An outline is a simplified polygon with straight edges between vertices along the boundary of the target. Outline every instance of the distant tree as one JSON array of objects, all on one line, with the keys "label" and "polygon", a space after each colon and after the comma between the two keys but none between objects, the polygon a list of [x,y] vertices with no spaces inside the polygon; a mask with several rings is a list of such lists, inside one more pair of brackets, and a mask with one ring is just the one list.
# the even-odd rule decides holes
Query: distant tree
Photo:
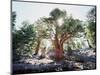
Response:
[{"label": "distant tree", "polygon": [[52,17],[46,18],[45,19],[45,23],[46,21],[49,25],[49,29],[50,27],[52,31],[53,31],[52,36],[51,38],[53,43],[55,47],[55,59],[58,61],[62,60],[64,56],[63,53],[64,53],[63,50],[63,43],[66,41],[71,41],[69,40],[73,37],[75,37],[79,35],[77,34],[83,30],[81,25],[81,21],[77,19],[73,19],[72,16],[68,17],[66,13],[67,12],[63,10],[63,11],[57,8],[55,8],[55,9],[51,11],[50,16]]},{"label": "distant tree", "polygon": [[41,18],[37,20],[34,24],[35,24],[36,34],[36,40],[37,44],[35,52],[35,56],[36,55],[38,54],[41,42],[42,39],[46,39],[49,38],[48,31],[47,33],[48,28],[46,23],[44,22],[44,18]]},{"label": "distant tree", "polygon": [[88,12],[87,16],[87,20],[88,24],[85,30],[86,32],[86,36],[88,40],[89,44],[89,46],[94,48],[96,43],[96,8],[95,7],[93,8]]},{"label": "distant tree", "polygon": [[[79,41],[75,40],[71,40],[70,43],[67,44],[70,45],[71,49],[73,50],[82,48],[82,45]],[[79,40],[79,39],[78,38],[78,40]]]},{"label": "distant tree", "polygon": [[94,7],[88,12],[87,17],[89,22],[94,22],[95,24],[96,20],[96,7]]},{"label": "distant tree", "polygon": [[12,26],[12,31],[16,30],[15,29],[16,17],[16,12],[14,11],[13,10],[11,18],[12,24],[12,25],[11,28]]},{"label": "distant tree", "polygon": [[35,31],[34,25],[30,25],[30,24],[24,22],[23,25],[24,26],[19,29],[21,30],[17,30],[13,35],[13,45],[12,43],[13,47],[12,45],[13,51],[13,61],[15,61],[21,59],[22,57],[29,56],[32,52],[33,49],[32,49],[34,42],[36,34]]}]

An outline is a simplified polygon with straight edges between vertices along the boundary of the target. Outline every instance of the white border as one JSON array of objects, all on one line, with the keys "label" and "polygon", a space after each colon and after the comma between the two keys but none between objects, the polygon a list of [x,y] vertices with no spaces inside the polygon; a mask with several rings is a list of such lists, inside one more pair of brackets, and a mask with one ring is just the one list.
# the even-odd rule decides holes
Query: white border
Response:
[{"label": "white border", "polygon": [[[11,45],[10,40],[10,2],[11,4],[10,0],[0,0],[0,75],[10,75],[10,52],[11,54],[10,49],[10,43]],[[100,57],[99,59],[100,55],[100,49],[99,45],[100,39],[98,39],[99,38],[100,38],[99,34],[100,28],[100,20],[99,22],[100,18],[100,14],[97,14],[97,56],[98,57],[97,60],[97,70],[81,71],[77,71],[63,72],[47,73],[40,73],[38,74],[37,72],[37,75],[41,74],[42,75],[53,75],[51,74],[58,75],[56,74],[63,75],[67,75],[65,74],[70,75],[98,75],[99,72],[100,74],[100,64],[99,66],[100,62]],[[96,5],[97,5],[97,13],[100,13],[100,5],[99,7],[100,0],[25,0],[28,1],[38,1],[49,2],[64,3],[80,4]]]}]

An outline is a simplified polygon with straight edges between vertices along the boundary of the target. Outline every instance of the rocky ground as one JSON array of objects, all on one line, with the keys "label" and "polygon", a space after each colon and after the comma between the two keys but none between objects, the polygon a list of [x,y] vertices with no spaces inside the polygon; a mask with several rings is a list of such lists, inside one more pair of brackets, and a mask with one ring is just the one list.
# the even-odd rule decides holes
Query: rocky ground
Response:
[{"label": "rocky ground", "polygon": [[[74,71],[83,70],[87,70],[96,69],[96,55],[94,51],[94,49],[89,49],[85,50],[76,50],[72,51],[72,52],[69,56],[67,52],[63,52],[66,54],[64,54],[65,58],[64,60],[59,62],[55,62],[52,58],[54,53],[53,54],[51,50],[51,53],[49,51],[48,56],[44,58],[40,58],[39,56],[32,55],[34,56],[32,58],[22,59],[18,62],[20,63],[13,64],[13,73],[19,74],[20,73],[35,73],[50,72],[55,72],[60,71],[58,72],[65,71]],[[49,53],[52,54],[50,56]]]}]

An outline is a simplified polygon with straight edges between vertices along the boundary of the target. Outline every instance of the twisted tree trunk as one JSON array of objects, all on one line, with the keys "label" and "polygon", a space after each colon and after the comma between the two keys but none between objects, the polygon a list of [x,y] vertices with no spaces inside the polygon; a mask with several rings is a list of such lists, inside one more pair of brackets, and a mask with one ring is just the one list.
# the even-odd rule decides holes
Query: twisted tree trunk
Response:
[{"label": "twisted tree trunk", "polygon": [[70,37],[71,39],[71,34],[68,33],[68,34],[65,33],[61,35],[60,40],[59,39],[57,34],[55,34],[54,47],[55,45],[55,59],[56,61],[60,61],[64,59],[64,53],[63,48],[63,44],[67,39],[69,42]]},{"label": "twisted tree trunk", "polygon": [[54,46],[55,44],[55,60],[58,61],[62,60],[64,56],[63,55],[64,51],[63,53],[63,42],[62,45],[58,39],[57,35],[55,35]]},{"label": "twisted tree trunk", "polygon": [[55,48],[55,57],[56,61],[60,61],[63,60],[64,56],[63,48],[61,44],[59,44],[58,47]]}]

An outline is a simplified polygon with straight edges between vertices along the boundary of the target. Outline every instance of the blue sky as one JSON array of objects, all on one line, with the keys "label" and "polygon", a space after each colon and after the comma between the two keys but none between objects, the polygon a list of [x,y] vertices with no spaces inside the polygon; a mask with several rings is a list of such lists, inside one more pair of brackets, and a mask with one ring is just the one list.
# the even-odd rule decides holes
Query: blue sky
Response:
[{"label": "blue sky", "polygon": [[12,11],[16,11],[17,16],[16,19],[16,24],[19,28],[20,27],[22,22],[24,21],[28,21],[30,23],[34,23],[34,21],[35,21],[41,17],[45,17],[44,16],[48,17],[50,12],[55,8],[60,8],[62,11],[63,9],[66,10],[68,15],[72,14],[73,18],[76,18],[81,20],[86,21],[86,16],[88,11],[92,8],[94,7],[92,6],[83,6],[71,5],[67,5],[55,4],[51,4],[37,3],[23,2],[13,2],[12,5]]}]

